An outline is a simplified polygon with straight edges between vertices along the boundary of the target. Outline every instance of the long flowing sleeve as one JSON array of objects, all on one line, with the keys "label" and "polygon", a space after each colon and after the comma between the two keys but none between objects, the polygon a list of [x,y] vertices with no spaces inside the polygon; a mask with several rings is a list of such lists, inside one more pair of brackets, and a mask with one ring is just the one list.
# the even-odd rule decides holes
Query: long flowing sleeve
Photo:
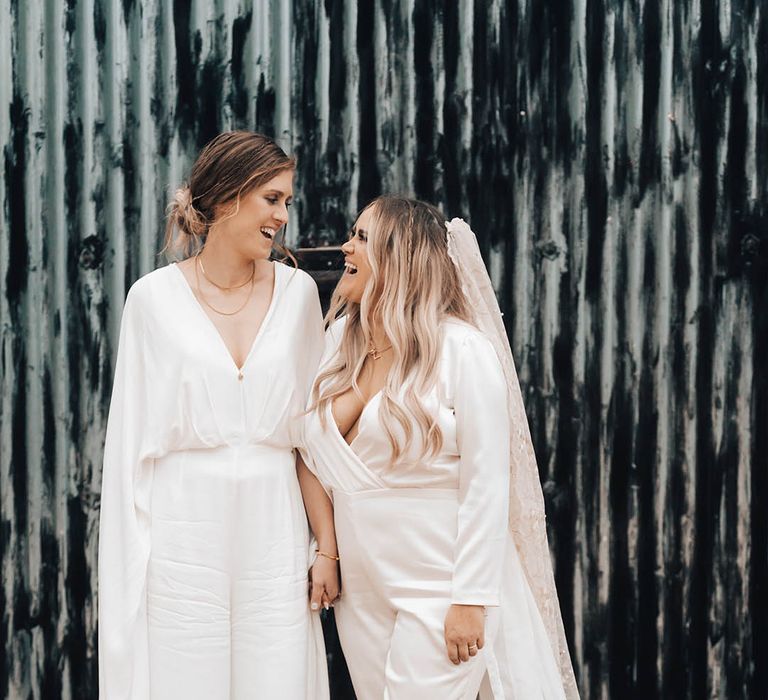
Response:
[{"label": "long flowing sleeve", "polygon": [[298,325],[302,350],[302,362],[298,370],[297,386],[301,394],[301,403],[291,421],[291,441],[294,447],[298,449],[305,461],[309,466],[309,457],[305,448],[305,427],[306,417],[305,410],[309,401],[313,384],[325,346],[322,311],[317,286],[313,279],[306,273],[298,271],[294,274],[300,275],[304,285],[302,303]]},{"label": "long flowing sleeve", "polygon": [[[314,370],[308,385],[306,407],[308,408],[311,403],[311,394],[316,376],[334,354],[338,347],[346,318],[345,316],[333,322],[329,328],[323,332],[322,320],[319,327],[320,336],[317,357],[313,354],[312,359]],[[331,492],[322,472],[307,444],[307,429],[310,422],[318,419],[312,412],[307,412],[294,422],[294,441],[304,462],[311,472],[318,478],[331,498]],[[312,330],[311,334],[312,342],[317,343],[316,336],[318,331]],[[313,448],[317,449],[320,446],[316,444]]]},{"label": "long flowing sleeve", "polygon": [[[298,367],[297,386],[301,393],[298,414],[292,417],[290,427],[292,444],[306,457],[306,452],[301,449],[303,444],[303,426],[305,419],[304,410],[309,397],[324,345],[323,320],[317,286],[313,279],[305,272],[295,271],[295,279],[303,284],[302,301],[297,320],[302,351],[302,364]],[[329,700],[329,685],[322,623],[318,614],[311,614],[310,619],[310,635],[308,640],[307,667],[307,697],[319,700]],[[310,568],[315,558],[316,544],[314,537],[311,533],[307,546],[307,568]]]},{"label": "long flowing sleeve", "polygon": [[302,408],[308,400],[321,357],[324,351],[324,340],[323,317],[317,286],[313,279],[308,275],[304,275],[306,286],[305,301],[302,322],[302,326],[304,330],[304,342],[303,353],[304,357],[302,381],[302,388],[304,392]]},{"label": "long flowing sleeve", "polygon": [[460,460],[459,473],[459,501],[458,524],[451,603],[493,606],[499,605],[499,596],[508,528],[509,450],[509,424],[506,387],[502,369],[492,345],[482,336],[473,334],[465,339],[457,355],[454,404]]},{"label": "long flowing sleeve", "polygon": [[144,360],[145,332],[139,303],[133,288],[127,298],[122,319],[116,367],[108,421],[103,467],[100,516],[98,573],[99,680],[100,696],[103,700],[144,699],[149,697],[149,677],[145,586],[150,549],[150,498],[153,460],[145,456],[143,445],[145,417],[148,407],[146,364]]}]

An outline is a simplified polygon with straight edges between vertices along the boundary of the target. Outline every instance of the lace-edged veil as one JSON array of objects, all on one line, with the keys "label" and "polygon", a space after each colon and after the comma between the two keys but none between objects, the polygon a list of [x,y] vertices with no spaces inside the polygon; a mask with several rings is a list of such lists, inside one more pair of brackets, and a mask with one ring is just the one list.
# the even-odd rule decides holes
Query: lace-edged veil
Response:
[{"label": "lace-edged veil", "polygon": [[555,584],[546,531],[544,502],[534,450],[514,361],[499,306],[474,233],[464,220],[455,218],[446,224],[449,255],[457,268],[462,287],[475,317],[475,324],[491,341],[502,365],[507,384],[510,422],[510,464],[509,527],[520,557],[525,575],[542,618],[559,667],[566,698],[578,698],[578,691],[567,645]]}]

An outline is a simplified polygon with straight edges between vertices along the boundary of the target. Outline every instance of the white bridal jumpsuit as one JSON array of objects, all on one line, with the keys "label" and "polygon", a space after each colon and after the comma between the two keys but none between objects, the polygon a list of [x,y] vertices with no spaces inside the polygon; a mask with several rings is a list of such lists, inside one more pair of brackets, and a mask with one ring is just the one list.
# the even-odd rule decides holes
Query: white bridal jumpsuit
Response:
[{"label": "white bridal jumpsuit", "polygon": [[180,269],[174,263],[142,277],[129,291],[124,310],[104,455],[99,550],[99,641],[100,697],[106,700],[202,700],[268,698],[302,700],[328,697],[327,674],[319,619],[309,609],[307,590],[309,531],[295,470],[293,421],[304,409],[323,343],[321,314],[316,287],[307,274],[276,262],[271,304],[242,368],[238,370],[221,336],[198,302]]},{"label": "white bridal jumpsuit", "polygon": [[[308,462],[333,498],[342,576],[342,597],[335,607],[339,634],[358,700],[474,700],[480,691],[481,698],[552,699],[565,697],[559,671],[544,625],[524,576],[507,524],[509,491],[509,422],[504,375],[492,345],[477,329],[462,322],[448,321],[441,326],[442,340],[437,387],[421,400],[437,416],[444,440],[440,454],[428,460],[411,459],[395,468],[389,462],[390,444],[378,418],[380,393],[373,397],[360,416],[358,434],[349,446],[337,430],[329,407],[324,427],[317,412],[308,415],[303,425]],[[451,603],[487,606],[486,644],[476,657],[455,667],[449,660],[444,639],[444,619]],[[323,365],[335,352],[343,326],[343,318],[328,331]],[[408,454],[417,456],[420,451],[414,447]]]}]

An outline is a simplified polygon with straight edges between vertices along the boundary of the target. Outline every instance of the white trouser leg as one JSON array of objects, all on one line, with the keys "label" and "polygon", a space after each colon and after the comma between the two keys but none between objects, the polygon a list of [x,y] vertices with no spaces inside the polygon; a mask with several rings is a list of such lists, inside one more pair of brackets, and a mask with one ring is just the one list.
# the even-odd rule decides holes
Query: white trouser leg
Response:
[{"label": "white trouser leg", "polygon": [[225,572],[221,556],[203,537],[195,550],[188,541],[177,543],[178,530],[174,525],[155,518],[153,522],[153,553],[149,567],[147,583],[147,603],[151,698],[184,698],[188,700],[228,700],[230,696],[230,632],[229,577]]},{"label": "white trouser leg", "polygon": [[498,611],[490,608],[486,624],[486,647],[468,661],[456,666],[449,661],[444,639],[444,620],[449,604],[445,599],[410,601],[409,609],[394,611],[376,594],[357,593],[336,606],[336,620],[340,639],[358,700],[429,700],[434,697],[449,700],[475,700],[480,687],[498,624]]},{"label": "white trouser leg", "polygon": [[358,700],[381,700],[384,693],[385,668],[395,621],[395,614],[381,597],[372,592],[358,592],[353,596],[344,594],[342,599],[335,607],[335,617],[340,641]]},{"label": "white trouser leg", "polygon": [[257,446],[174,453],[156,465],[152,504],[152,548],[147,583],[148,634],[152,700],[245,700],[274,697],[289,700],[306,700],[310,612],[307,595],[307,525],[291,452],[273,452]]},{"label": "white trouser leg", "polygon": [[254,698],[284,698],[288,700],[306,700],[306,661],[309,633],[307,581],[276,581],[267,588],[243,578],[233,585],[232,662],[232,698],[243,700]]}]

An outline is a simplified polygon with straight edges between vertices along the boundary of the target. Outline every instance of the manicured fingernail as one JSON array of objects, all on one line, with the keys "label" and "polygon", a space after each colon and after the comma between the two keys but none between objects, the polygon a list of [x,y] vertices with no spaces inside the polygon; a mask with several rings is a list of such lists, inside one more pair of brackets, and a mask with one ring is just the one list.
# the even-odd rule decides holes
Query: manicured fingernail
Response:
[{"label": "manicured fingernail", "polygon": [[317,603],[315,602],[314,601],[311,605],[311,609],[314,611],[318,610],[319,607]]},{"label": "manicured fingernail", "polygon": [[330,609],[330,605],[326,602],[324,603],[324,607],[326,611]]}]

